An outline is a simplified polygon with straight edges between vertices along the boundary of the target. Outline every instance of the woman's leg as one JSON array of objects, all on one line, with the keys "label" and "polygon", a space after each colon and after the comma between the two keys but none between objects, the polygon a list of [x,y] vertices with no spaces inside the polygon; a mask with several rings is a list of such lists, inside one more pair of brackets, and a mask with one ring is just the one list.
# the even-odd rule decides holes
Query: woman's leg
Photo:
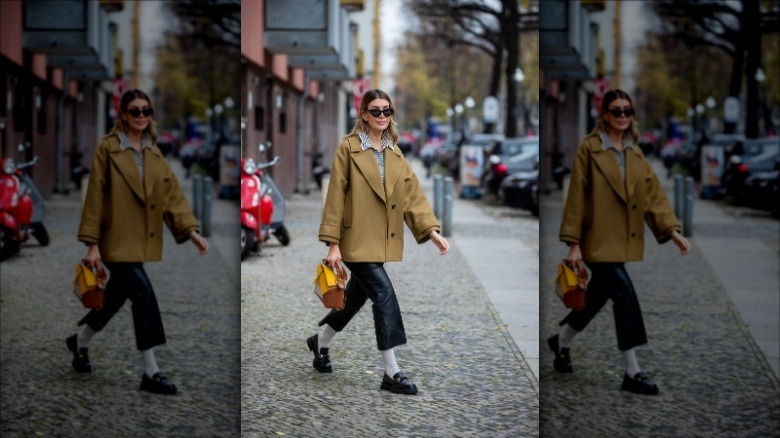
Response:
[{"label": "woman's leg", "polygon": [[406,343],[406,337],[400,310],[393,286],[385,271],[382,263],[348,263],[352,276],[352,280],[356,282],[372,302],[372,309],[374,317],[376,339],[379,350],[386,350]]}]

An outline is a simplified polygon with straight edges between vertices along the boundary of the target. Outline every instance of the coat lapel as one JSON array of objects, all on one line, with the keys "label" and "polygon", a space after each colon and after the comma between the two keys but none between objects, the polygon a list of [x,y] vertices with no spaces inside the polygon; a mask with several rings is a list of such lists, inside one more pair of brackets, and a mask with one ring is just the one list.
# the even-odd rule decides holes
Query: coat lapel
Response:
[{"label": "coat lapel", "polygon": [[386,201],[385,192],[381,179],[377,163],[372,151],[368,150],[363,151],[358,141],[356,146],[354,141],[350,141],[352,159],[361,173],[375,193],[384,201]]},{"label": "coat lapel", "polygon": [[385,189],[388,198],[391,198],[394,191],[394,188],[401,175],[402,165],[402,160],[404,160],[399,148],[397,146],[392,150],[387,149],[384,155],[385,173]]},{"label": "coat lapel", "polygon": [[162,161],[163,158],[157,148],[153,147],[150,149],[148,148],[144,149],[144,187],[145,195],[149,197],[156,182],[163,173],[163,165]]},{"label": "coat lapel", "polygon": [[624,181],[617,164],[617,160],[611,150],[603,150],[599,141],[595,143],[592,143],[592,156],[597,168],[602,174],[617,195],[625,202],[626,200]]},{"label": "coat lapel", "polygon": [[110,157],[115,166],[133,192],[141,201],[145,200],[144,190],[143,189],[139,171],[132,151],[128,150],[122,151],[117,139],[112,145],[110,153]]},{"label": "coat lapel", "polygon": [[626,177],[627,195],[629,199],[632,197],[637,184],[640,178],[639,168],[639,162],[642,158],[636,151],[629,147],[629,150],[626,154]]}]

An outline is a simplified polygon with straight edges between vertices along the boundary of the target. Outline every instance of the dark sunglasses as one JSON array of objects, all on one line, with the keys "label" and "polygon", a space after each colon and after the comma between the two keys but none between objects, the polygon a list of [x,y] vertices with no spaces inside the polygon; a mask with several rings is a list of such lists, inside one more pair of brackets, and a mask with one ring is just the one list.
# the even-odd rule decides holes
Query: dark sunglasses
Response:
[{"label": "dark sunglasses", "polygon": [[632,108],[628,108],[624,109],[615,108],[613,109],[609,109],[606,111],[615,117],[619,117],[622,115],[620,114],[625,114],[626,117],[630,117],[634,115],[634,111]]},{"label": "dark sunglasses", "polygon": [[388,108],[383,110],[375,109],[369,109],[366,111],[374,117],[379,117],[380,115],[384,115],[385,117],[389,117],[393,115],[394,113],[394,109],[390,108]]},{"label": "dark sunglasses", "polygon": [[146,108],[142,109],[133,108],[125,111],[133,117],[137,118],[143,115],[144,117],[148,117],[152,115],[153,113],[153,109],[151,108]]}]

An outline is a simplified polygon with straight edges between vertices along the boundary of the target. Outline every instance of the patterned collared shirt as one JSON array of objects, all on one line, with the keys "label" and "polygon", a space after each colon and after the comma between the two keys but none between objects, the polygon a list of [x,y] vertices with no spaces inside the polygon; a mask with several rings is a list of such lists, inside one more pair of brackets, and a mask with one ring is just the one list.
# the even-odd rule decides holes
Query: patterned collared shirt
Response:
[{"label": "patterned collared shirt", "polygon": [[147,148],[152,149],[151,138],[147,135],[143,135],[141,139],[141,151],[136,150],[127,136],[125,132],[121,131],[119,132],[120,146],[121,150],[124,151],[129,149],[133,152],[141,180],[143,182],[144,174],[143,153],[143,149]]},{"label": "patterned collared shirt", "polygon": [[625,152],[628,147],[636,151],[634,143],[634,138],[630,133],[626,132],[622,137],[623,145],[622,151],[619,151],[609,138],[606,132],[602,131],[599,135],[600,135],[603,150],[607,150],[612,149],[616,157],[621,174],[625,181]]},{"label": "patterned collared shirt", "polygon": [[369,148],[373,152],[381,174],[382,181],[384,184],[384,164],[383,153],[386,148],[391,148],[389,149],[394,150],[392,143],[384,136],[382,137],[381,142],[381,152],[374,148],[367,134],[359,131],[359,137],[361,141],[361,147],[364,152]]}]

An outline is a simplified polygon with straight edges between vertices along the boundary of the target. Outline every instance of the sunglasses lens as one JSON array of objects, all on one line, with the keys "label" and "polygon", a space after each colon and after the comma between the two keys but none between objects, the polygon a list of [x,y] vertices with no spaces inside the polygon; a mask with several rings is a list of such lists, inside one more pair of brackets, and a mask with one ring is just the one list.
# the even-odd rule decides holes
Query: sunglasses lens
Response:
[{"label": "sunglasses lens", "polygon": [[368,112],[370,114],[374,117],[380,117],[378,116],[383,115],[386,117],[390,117],[394,112],[393,108],[389,108],[384,110],[374,109],[376,108],[372,109],[369,109]]},{"label": "sunglasses lens", "polygon": [[144,117],[148,117],[153,114],[153,110],[150,108],[146,108],[142,110],[136,108],[132,108],[127,110],[128,114],[129,114],[133,117],[139,118],[142,114]]},{"label": "sunglasses lens", "polygon": [[626,117],[630,117],[634,114],[634,110],[631,108],[626,108],[625,110],[617,109],[612,109],[608,110],[609,113],[615,117],[620,117],[624,113]]}]

